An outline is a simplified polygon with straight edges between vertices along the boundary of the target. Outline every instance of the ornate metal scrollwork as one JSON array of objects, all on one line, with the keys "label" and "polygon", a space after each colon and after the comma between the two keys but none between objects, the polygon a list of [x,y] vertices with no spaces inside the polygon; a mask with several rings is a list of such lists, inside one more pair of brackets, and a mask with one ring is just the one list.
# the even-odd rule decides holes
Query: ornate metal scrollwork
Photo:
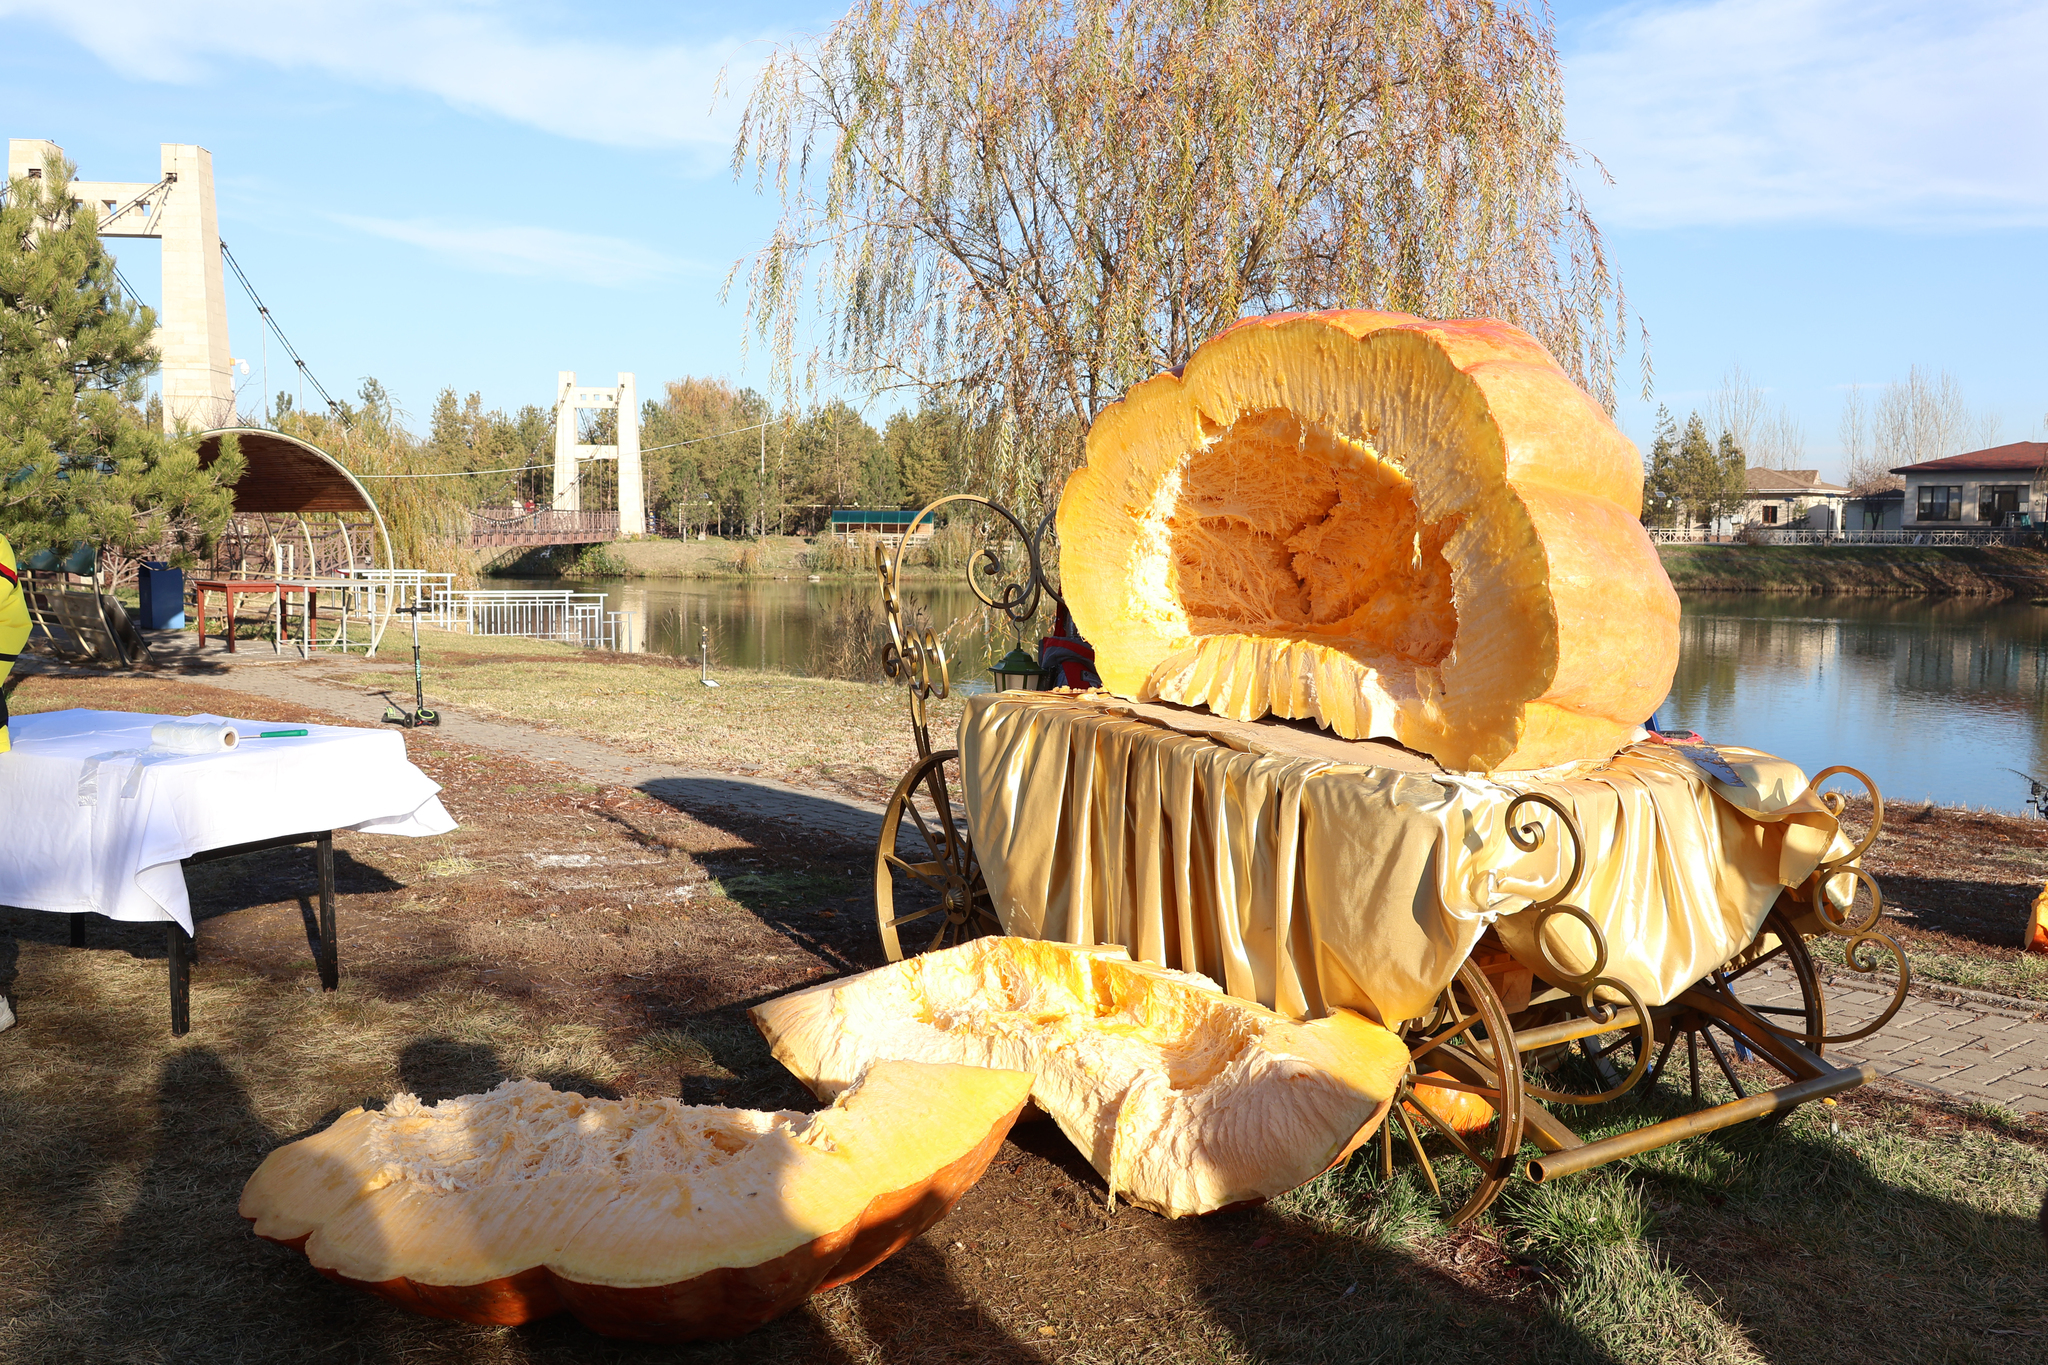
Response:
[{"label": "ornate metal scrollwork", "polygon": [[[876,546],[876,561],[888,631],[881,662],[886,679],[906,685],[914,735],[921,760],[932,755],[928,718],[928,701],[949,697],[951,682],[943,635],[908,619],[899,593],[905,553],[915,532],[939,509],[953,503],[972,503],[992,510],[1014,529],[1027,554],[1028,577],[1007,580],[1008,565],[993,545],[982,545],[970,559],[966,579],[977,599],[1021,628],[1035,618],[1046,597],[1063,605],[1063,598],[1044,572],[1042,544],[1054,521],[1049,511],[1033,531],[1011,511],[988,498],[972,494],[954,494],[937,500],[920,510],[906,528],[892,556],[886,546]],[[989,586],[976,578],[979,569]]]},{"label": "ornate metal scrollwork", "polygon": [[[1863,784],[1872,806],[1870,829],[1850,851],[1821,864],[1806,883],[1805,892],[1815,918],[1831,935],[1846,940],[1843,950],[1846,966],[1860,974],[1876,974],[1885,964],[1885,954],[1896,967],[1897,979],[1892,998],[1874,1020],[1852,1032],[1822,1037],[1825,1046],[1852,1042],[1871,1035],[1888,1023],[1904,1003],[1910,982],[1910,967],[1901,945],[1878,928],[1884,909],[1883,895],[1874,878],[1860,866],[1860,859],[1879,835],[1883,821],[1883,798],[1872,780],[1858,769],[1838,764],[1815,775],[1808,787],[1838,821],[1848,805],[1848,797],[1840,792],[1819,792],[1823,783],[1843,774]],[[1856,896],[1853,887],[1845,905],[1839,908],[1828,892],[1829,883],[1846,876],[1868,890],[1870,898],[1868,913],[1855,914]]]},{"label": "ornate metal scrollwork", "polygon": [[[1540,974],[1553,985],[1577,997],[1578,1006],[1590,1021],[1605,1023],[1617,1017],[1619,1007],[1601,993],[1617,994],[1635,1013],[1635,1023],[1621,1026],[1637,1030],[1634,1066],[1618,1085],[1591,1095],[1571,1094],[1525,1083],[1525,1093],[1546,1101],[1584,1105],[1608,1102],[1630,1091],[1648,1069],[1655,1032],[1651,1016],[1639,994],[1623,980],[1605,974],[1610,954],[1601,927],[1585,909],[1566,902],[1581,881],[1585,864],[1585,841],[1573,815],[1558,801],[1541,793],[1523,793],[1510,803],[1505,816],[1508,839],[1523,853],[1535,852],[1547,838],[1546,826],[1536,820],[1521,821],[1520,816],[1531,805],[1551,812],[1570,837],[1571,870],[1550,895],[1528,907],[1536,914],[1533,936],[1542,965]],[[1593,961],[1584,971],[1575,972],[1556,959],[1546,933],[1551,921],[1560,915],[1583,926],[1593,944]]]}]

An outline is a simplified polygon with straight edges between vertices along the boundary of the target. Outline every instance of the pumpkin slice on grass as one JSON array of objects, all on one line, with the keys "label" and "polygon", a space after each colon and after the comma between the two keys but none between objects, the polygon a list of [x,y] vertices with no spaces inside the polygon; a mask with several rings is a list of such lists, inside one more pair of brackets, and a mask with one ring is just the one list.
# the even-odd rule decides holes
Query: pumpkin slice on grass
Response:
[{"label": "pumpkin slice on grass", "polygon": [[1345,1010],[1306,1024],[1223,994],[1208,979],[1129,960],[1121,946],[1078,947],[1010,937],[989,937],[777,998],[750,1012],[778,1059],[822,1098],[830,1098],[883,1058],[965,1063],[1037,1073],[1032,1096],[1103,1176],[1114,1195],[1171,1217],[1207,1212],[1291,1190],[1345,1158],[1384,1119],[1410,1056],[1396,1036],[1365,1017]]},{"label": "pumpkin slice on grass", "polygon": [[1613,754],[1666,696],[1676,666],[1678,601],[1640,520],[1642,468],[1637,450],[1527,333],[1493,320],[1430,322],[1404,315],[1353,311],[1251,318],[1203,344],[1182,369],[1140,383],[1096,419],[1087,436],[1087,463],[1069,479],[1057,512],[1066,603],[1095,650],[1104,687],[1123,697],[1198,705],[1243,721],[1270,715],[1313,720],[1347,738],[1390,738],[1456,769],[1524,769]]},{"label": "pumpkin slice on grass", "polygon": [[938,1221],[981,1175],[1027,1099],[1032,1078],[1020,1072],[913,1062],[877,1063],[826,1109],[810,1116],[682,1105],[678,1100],[592,1100],[527,1079],[428,1107],[403,1094],[381,1112],[351,1111],[325,1131],[272,1152],[248,1182],[239,1208],[260,1236],[300,1249],[320,1272],[420,1312],[475,1323],[514,1325],[566,1310],[607,1335],[662,1341],[739,1335],[798,1305],[811,1293],[853,1280]]}]

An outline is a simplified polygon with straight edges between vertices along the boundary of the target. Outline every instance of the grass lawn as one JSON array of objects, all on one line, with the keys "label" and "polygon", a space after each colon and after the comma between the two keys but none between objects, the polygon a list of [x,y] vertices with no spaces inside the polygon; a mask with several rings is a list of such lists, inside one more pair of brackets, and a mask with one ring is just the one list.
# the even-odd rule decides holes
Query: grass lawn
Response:
[{"label": "grass lawn", "polygon": [[[430,703],[446,711],[508,718],[617,745],[681,766],[769,777],[845,793],[878,803],[884,802],[916,755],[902,688],[778,673],[718,669],[718,688],[704,687],[695,664],[658,655],[623,655],[445,632],[423,632],[422,649]],[[337,661],[325,671],[354,687],[386,686],[410,696],[410,640],[370,665]],[[934,746],[951,747],[961,707],[958,697],[930,704]]]},{"label": "grass lawn", "polygon": [[1818,594],[1960,596],[2025,599],[2048,594],[2048,551],[2018,546],[1777,546],[1668,544],[1657,547],[1673,586],[1682,591],[1750,591]]},{"label": "grass lawn", "polygon": [[[1417,1362],[2016,1362],[2048,1351],[2048,1280],[2037,1213],[2048,1178],[2048,1125],[1879,1085],[1797,1111],[1776,1130],[1730,1129],[1540,1187],[1518,1182],[1476,1225],[1450,1229],[1405,1154],[1388,1182],[1372,1142],[1349,1165],[1265,1206],[1175,1222],[1106,1201],[1101,1183],[1049,1123],[1022,1125],[948,1220],[871,1273],[741,1340],[674,1349],[606,1341],[564,1317],[518,1329],[483,1329],[419,1318],[319,1277],[298,1254],[255,1240],[234,1212],[241,1185],[269,1149],[402,1088],[436,1100],[524,1074],[595,1094],[662,1094],[759,1109],[812,1107],[744,1019],[748,1004],[878,962],[866,850],[795,828],[682,812],[634,790],[591,787],[430,729],[403,736],[463,827],[435,840],[340,836],[342,991],[318,993],[304,933],[305,850],[194,868],[199,953],[189,1037],[167,1035],[161,928],[94,923],[87,950],[67,948],[59,917],[0,909],[0,982],[23,1021],[0,1038],[0,1360],[16,1365],[98,1362],[786,1362]],[[714,710],[688,668],[586,660],[572,651],[456,640],[436,657],[450,687],[512,667],[565,727],[646,725],[649,745],[691,743],[634,716],[697,704],[696,726],[732,725],[724,744],[803,745],[803,727],[843,706],[849,733],[905,734],[899,711],[864,713],[830,686],[800,690],[770,726]],[[1975,830],[1900,813],[1899,874],[1908,911],[1946,896],[1993,930],[2037,857],[2023,822]],[[16,710],[93,706],[320,721],[321,713],[165,678],[44,679],[23,686]],[[1654,1094],[1564,1116],[1589,1139],[1692,1107],[1670,1083]],[[1911,930],[1931,943],[1967,940],[1959,918]]]}]

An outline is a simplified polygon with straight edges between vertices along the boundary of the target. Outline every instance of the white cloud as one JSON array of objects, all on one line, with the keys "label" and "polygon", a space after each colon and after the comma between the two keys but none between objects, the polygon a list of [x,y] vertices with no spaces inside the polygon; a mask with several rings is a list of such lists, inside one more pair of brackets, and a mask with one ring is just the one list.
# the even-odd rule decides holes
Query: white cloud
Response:
[{"label": "white cloud", "polygon": [[701,269],[624,239],[531,226],[458,222],[435,218],[397,219],[335,214],[334,221],[373,235],[410,244],[436,253],[470,269],[490,273],[540,277],[605,286],[617,286]]},{"label": "white cloud", "polygon": [[2048,6],[2032,0],[1710,0],[1702,4],[1625,6],[1593,22],[1565,69],[1572,140],[1603,161],[1619,183],[1594,193],[1605,219],[1637,226],[1801,222],[1943,229],[2048,225],[2048,104],[2041,89],[2048,52]]},{"label": "white cloud", "polygon": [[[648,40],[643,23],[582,11],[592,17],[541,25],[525,23],[512,6],[490,0],[209,0],[98,0],[0,0],[0,18],[33,19],[62,32],[125,76],[190,83],[213,78],[241,63],[323,72],[359,84],[420,90],[464,109],[482,111],[570,138],[616,146],[688,148],[712,158],[729,150],[737,117],[736,93],[743,100],[767,45],[731,37],[686,44]],[[725,96],[713,109],[716,80],[730,66]]]}]

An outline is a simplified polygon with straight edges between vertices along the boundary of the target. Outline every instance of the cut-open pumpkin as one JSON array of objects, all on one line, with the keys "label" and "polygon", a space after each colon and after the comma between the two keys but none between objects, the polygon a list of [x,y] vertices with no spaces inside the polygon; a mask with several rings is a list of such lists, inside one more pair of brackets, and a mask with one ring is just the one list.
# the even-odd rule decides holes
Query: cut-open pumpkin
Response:
[{"label": "cut-open pumpkin", "polygon": [[982,1174],[1026,1100],[1032,1078],[1018,1071],[886,1061],[873,1067],[827,1109],[810,1116],[682,1105],[678,1100],[592,1100],[527,1079],[428,1107],[403,1094],[382,1111],[353,1110],[324,1131],[271,1152],[246,1185],[239,1208],[261,1237],[302,1249],[320,1272],[428,1315],[510,1326],[566,1310],[602,1334],[665,1342],[737,1335],[870,1268],[937,1221]]},{"label": "cut-open pumpkin", "polygon": [[1098,416],[1087,437],[1087,464],[1069,479],[1057,514],[1066,605],[1093,645],[1104,686],[1123,697],[1198,705],[1244,721],[1268,714],[1313,720],[1350,739],[1390,738],[1456,769],[1530,768],[1614,753],[1665,697],[1676,665],[1678,601],[1640,519],[1642,468],[1637,450],[1527,333],[1493,320],[1430,322],[1400,314],[1351,311],[1248,319],[1202,345],[1181,370],[1148,379]]},{"label": "cut-open pumpkin", "polygon": [[1345,1010],[1305,1024],[1224,994],[1204,978],[1129,960],[1121,946],[1079,947],[1008,937],[988,937],[778,998],[751,1011],[777,1057],[822,1098],[833,1096],[880,1058],[958,1062],[1035,1072],[1032,1096],[1101,1173],[1114,1195],[1171,1217],[1201,1213],[1280,1193],[1312,1178],[1349,1154],[1383,1120],[1410,1056],[1398,1037],[1363,1016]]}]

